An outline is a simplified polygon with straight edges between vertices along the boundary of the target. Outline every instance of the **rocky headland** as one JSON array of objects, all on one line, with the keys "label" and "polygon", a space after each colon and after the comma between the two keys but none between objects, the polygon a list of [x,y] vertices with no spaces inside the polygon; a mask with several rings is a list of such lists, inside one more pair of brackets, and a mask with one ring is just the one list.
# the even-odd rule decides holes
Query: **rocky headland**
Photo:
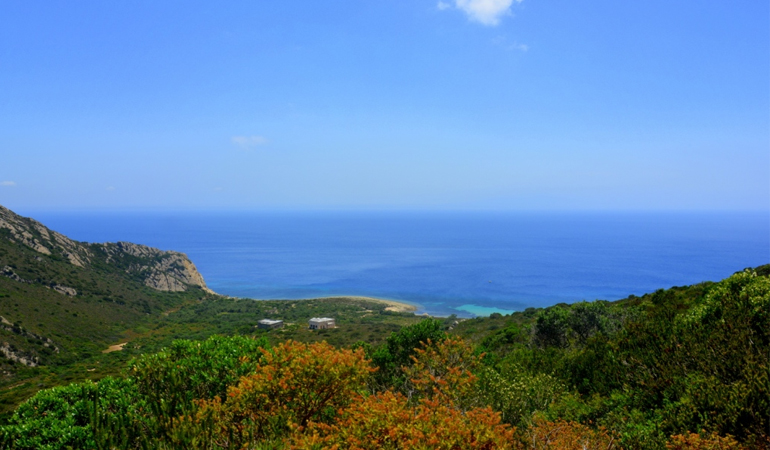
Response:
[{"label": "rocky headland", "polygon": [[[194,265],[185,254],[173,251],[166,251],[142,245],[125,242],[92,244],[75,241],[53,230],[30,218],[23,217],[0,205],[0,237],[23,245],[44,256],[60,259],[80,268],[85,268],[101,264],[107,264],[120,269],[133,277],[139,277],[145,285],[159,291],[182,292],[195,287],[211,292],[207,287],[203,278]],[[22,282],[32,282],[20,278],[11,267],[0,268],[0,274]],[[76,290],[55,284],[49,288],[66,295],[76,295]]]}]

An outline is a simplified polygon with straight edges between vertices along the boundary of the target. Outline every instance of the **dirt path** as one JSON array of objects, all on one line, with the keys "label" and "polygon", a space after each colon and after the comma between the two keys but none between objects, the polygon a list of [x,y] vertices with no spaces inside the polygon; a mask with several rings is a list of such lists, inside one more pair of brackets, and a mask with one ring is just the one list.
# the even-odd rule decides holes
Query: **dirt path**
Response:
[{"label": "dirt path", "polygon": [[116,351],[120,351],[124,349],[122,348],[129,342],[126,342],[114,345],[113,345],[102,351],[102,353],[108,353]]}]

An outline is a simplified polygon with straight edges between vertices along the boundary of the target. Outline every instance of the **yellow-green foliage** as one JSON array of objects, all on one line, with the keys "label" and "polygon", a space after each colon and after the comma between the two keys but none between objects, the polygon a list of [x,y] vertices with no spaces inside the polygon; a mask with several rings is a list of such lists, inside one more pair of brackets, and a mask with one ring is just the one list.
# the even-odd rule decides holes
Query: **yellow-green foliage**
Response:
[{"label": "yellow-green foliage", "polygon": [[485,402],[501,413],[504,422],[516,425],[526,424],[535,412],[547,410],[552,403],[560,398],[566,392],[566,387],[563,382],[548,374],[540,373],[529,373],[521,368],[508,368],[501,373],[491,367],[485,367],[481,373],[479,379],[479,391],[483,396]]}]

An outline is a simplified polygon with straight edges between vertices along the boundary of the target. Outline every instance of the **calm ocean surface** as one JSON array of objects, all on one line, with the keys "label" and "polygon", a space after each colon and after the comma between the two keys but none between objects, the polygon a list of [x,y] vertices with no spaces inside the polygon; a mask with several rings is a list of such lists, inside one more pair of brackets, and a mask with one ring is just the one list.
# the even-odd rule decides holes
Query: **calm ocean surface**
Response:
[{"label": "calm ocean surface", "polygon": [[617,299],[674,286],[721,279],[742,268],[770,263],[770,215],[766,213],[328,213],[58,213],[40,211],[27,214],[76,240],[92,242],[127,241],[187,253],[213,290],[222,294],[259,299],[293,299],[340,295],[356,295],[395,299],[418,304],[421,311],[436,315],[456,314],[467,317],[582,300]]}]

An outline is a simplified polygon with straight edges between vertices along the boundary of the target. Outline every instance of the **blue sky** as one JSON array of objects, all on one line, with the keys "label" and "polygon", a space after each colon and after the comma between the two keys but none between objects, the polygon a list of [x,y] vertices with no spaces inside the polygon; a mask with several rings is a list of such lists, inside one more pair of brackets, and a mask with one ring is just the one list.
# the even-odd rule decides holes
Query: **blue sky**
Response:
[{"label": "blue sky", "polygon": [[770,7],[767,2],[600,1],[584,2],[478,0],[214,2],[184,1],[24,1],[5,1],[0,8],[0,203],[13,209],[463,209],[488,210],[770,210]]}]

